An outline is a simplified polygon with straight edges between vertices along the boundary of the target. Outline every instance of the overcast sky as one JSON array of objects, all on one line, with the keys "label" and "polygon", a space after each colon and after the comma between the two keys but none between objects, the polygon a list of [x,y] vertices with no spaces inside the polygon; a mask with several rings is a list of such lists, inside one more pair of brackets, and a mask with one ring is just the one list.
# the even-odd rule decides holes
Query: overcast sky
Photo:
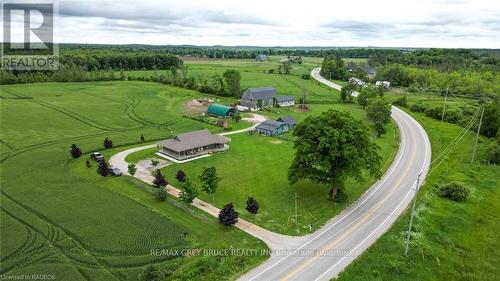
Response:
[{"label": "overcast sky", "polygon": [[[55,23],[55,41],[68,43],[153,44],[164,45],[171,44],[279,46],[339,46],[426,47],[500,48],[500,0],[371,0],[327,1],[319,0],[297,1],[251,0],[193,0],[141,0],[135,1],[92,0],[88,1],[58,1],[59,14]],[[14,17],[12,42],[22,37],[21,24]]]}]

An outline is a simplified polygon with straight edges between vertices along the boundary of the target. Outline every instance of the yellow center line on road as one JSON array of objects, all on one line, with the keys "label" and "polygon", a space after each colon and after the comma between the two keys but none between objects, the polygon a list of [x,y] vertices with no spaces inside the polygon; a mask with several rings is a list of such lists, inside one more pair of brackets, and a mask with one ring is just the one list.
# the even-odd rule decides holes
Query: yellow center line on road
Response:
[{"label": "yellow center line on road", "polygon": [[[382,205],[395,191],[396,187],[398,187],[401,182],[407,175],[410,169],[410,165],[407,166],[403,174],[403,176],[399,177],[398,181],[392,186],[390,191],[387,197],[386,197],[380,202],[369,210],[364,217],[352,226],[348,231],[343,233],[342,235],[335,239],[331,242],[324,248],[319,252],[325,252],[331,249],[336,244],[350,234],[355,230],[365,221],[373,216],[373,215]],[[285,281],[292,277],[301,271],[311,263],[320,258],[317,251],[314,256],[310,258],[280,280]],[[412,153],[411,160],[408,162],[411,163],[414,161],[416,154],[416,140],[414,137],[414,133],[410,126],[410,134],[413,141],[414,147]]]}]

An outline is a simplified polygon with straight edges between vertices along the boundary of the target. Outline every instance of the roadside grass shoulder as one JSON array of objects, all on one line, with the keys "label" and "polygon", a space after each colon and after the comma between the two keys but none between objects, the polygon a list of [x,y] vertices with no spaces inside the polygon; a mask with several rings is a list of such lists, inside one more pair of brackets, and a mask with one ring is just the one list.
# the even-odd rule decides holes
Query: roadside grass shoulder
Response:
[{"label": "roadside grass shoulder", "polygon": [[[498,265],[500,254],[497,250],[500,246],[498,235],[500,228],[498,223],[500,210],[500,188],[498,178],[500,166],[479,164],[489,141],[481,137],[478,146],[479,161],[471,165],[471,151],[475,133],[470,132],[453,152],[447,155],[445,161],[437,168],[435,164],[430,167],[435,169],[427,179],[425,184],[419,192],[412,239],[408,256],[404,256],[404,245],[409,219],[409,211],[399,218],[391,229],[385,234],[358,259],[339,276],[338,280],[497,280],[500,272]],[[430,137],[434,160],[463,129],[453,124],[443,123],[422,115],[408,112],[421,123]],[[449,182],[461,182],[469,188],[471,193],[466,202],[458,203],[436,195],[436,186]]]}]

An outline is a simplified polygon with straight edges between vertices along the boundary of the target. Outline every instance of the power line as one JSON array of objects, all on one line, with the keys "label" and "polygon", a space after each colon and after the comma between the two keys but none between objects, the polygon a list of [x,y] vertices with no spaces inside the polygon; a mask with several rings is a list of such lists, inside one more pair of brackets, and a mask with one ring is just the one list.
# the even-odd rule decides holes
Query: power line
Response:
[{"label": "power line", "polygon": [[473,152],[471,161],[471,165],[474,162],[476,154],[477,144],[479,137],[479,135],[481,128],[484,112],[484,104],[482,107],[481,115],[478,128],[477,131],[475,140]]},{"label": "power line", "polygon": [[450,142],[446,148],[431,162],[431,165],[437,161],[442,157],[448,154],[449,150],[453,148],[457,145],[457,141],[458,143],[470,129],[478,116],[479,112],[479,109],[473,116],[469,122],[455,138],[452,142]]},{"label": "power line", "polygon": [[444,120],[446,105],[447,100],[448,96],[448,88],[447,86],[446,93],[444,103],[443,108],[441,120],[442,123]]}]

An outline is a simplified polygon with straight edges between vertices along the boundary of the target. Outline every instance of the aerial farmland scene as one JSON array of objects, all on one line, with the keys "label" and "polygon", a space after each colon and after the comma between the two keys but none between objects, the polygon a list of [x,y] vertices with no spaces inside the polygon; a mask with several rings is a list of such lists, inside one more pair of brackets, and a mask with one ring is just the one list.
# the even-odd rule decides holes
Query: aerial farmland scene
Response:
[{"label": "aerial farmland scene", "polygon": [[381,1],[354,0],[346,2],[315,0],[302,3],[275,1],[163,1],[157,0],[135,1],[6,0],[1,2],[0,137],[0,280],[117,281],[152,281],[211,280],[270,281],[454,280],[467,281],[500,281],[500,2],[487,0]]}]

